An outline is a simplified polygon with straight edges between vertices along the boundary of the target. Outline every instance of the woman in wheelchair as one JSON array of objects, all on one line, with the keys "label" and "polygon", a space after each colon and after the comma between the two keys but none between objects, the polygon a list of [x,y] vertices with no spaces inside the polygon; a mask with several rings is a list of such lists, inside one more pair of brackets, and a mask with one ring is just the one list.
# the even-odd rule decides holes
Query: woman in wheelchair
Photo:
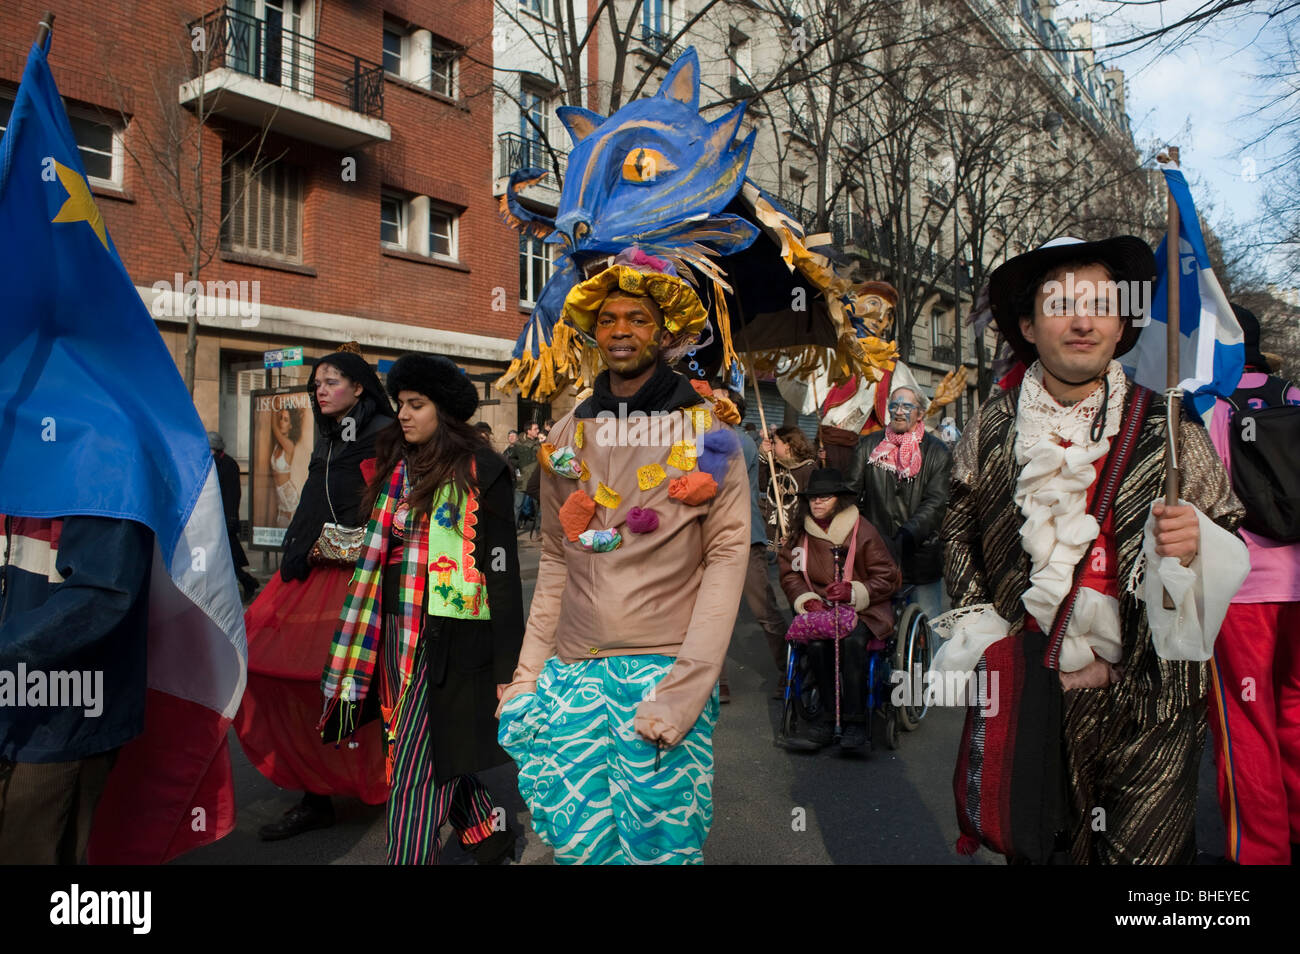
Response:
[{"label": "woman in wheelchair", "polygon": [[797,615],[789,638],[805,644],[822,700],[818,717],[806,724],[797,748],[820,748],[833,742],[836,719],[835,671],[837,664],[834,642],[839,638],[841,749],[859,749],[867,744],[867,653],[884,649],[896,623],[890,598],[902,585],[901,572],[876,528],[859,514],[851,492],[836,469],[816,470],[801,495],[799,510],[788,544],[779,551],[780,583]]}]

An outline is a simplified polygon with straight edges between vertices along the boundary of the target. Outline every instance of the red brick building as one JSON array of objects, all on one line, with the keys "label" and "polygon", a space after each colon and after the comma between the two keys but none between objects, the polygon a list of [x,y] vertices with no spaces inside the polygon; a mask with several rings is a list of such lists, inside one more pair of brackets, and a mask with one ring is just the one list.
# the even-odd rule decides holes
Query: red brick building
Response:
[{"label": "red brick building", "polygon": [[[503,371],[524,317],[518,306],[518,236],[500,221],[493,192],[492,3],[488,0],[235,0],[222,8],[215,0],[7,0],[0,9],[0,126],[4,126],[43,9],[56,12],[50,64],[71,116],[96,199],[119,252],[182,370],[186,346],[184,283],[190,281],[197,237],[200,318],[195,365],[195,402],[207,427],[220,431],[247,469],[248,391],[264,386],[263,351],[301,345],[307,360],[356,339],[372,362],[413,350],[445,353],[485,379]],[[520,415],[515,399],[490,390],[481,418],[492,422],[499,444]],[[280,374],[279,383],[294,383],[304,375],[291,367]]]}]

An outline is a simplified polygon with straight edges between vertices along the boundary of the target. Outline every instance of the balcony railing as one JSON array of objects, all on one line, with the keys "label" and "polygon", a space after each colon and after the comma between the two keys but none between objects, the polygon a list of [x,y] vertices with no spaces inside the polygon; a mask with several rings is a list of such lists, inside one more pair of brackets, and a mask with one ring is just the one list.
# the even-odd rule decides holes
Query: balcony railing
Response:
[{"label": "balcony railing", "polygon": [[756,92],[755,88],[743,80],[736,76],[730,76],[730,96],[733,98],[744,98],[753,97]]},{"label": "balcony railing", "polygon": [[[562,178],[567,168],[567,152],[559,149],[549,149],[540,141],[523,137],[519,133],[507,132],[498,135],[498,176],[505,177],[520,169],[533,167],[546,168],[547,174],[538,185],[560,192],[562,185]],[[552,152],[558,160],[560,179],[556,178]]]},{"label": "balcony railing", "polygon": [[680,56],[682,51],[680,47],[673,43],[670,35],[643,24],[641,28],[639,40],[642,48],[653,56],[661,56],[664,64],[671,64]]},{"label": "balcony railing", "polygon": [[932,341],[930,352],[931,361],[938,364],[950,365],[956,363],[956,351],[953,337],[949,335],[941,335],[938,342]]},{"label": "balcony railing", "polygon": [[189,35],[203,38],[202,48],[194,54],[195,75],[215,69],[225,68],[376,119],[382,119],[384,102],[384,76],[382,66],[288,29],[278,23],[253,17],[225,5],[188,24]]}]

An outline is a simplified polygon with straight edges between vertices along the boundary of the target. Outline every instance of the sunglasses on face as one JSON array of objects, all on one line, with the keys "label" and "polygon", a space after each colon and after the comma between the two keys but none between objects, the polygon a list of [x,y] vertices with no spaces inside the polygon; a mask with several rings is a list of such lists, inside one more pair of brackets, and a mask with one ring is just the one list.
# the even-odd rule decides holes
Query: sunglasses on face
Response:
[{"label": "sunglasses on face", "polygon": [[920,410],[918,405],[908,402],[897,401],[888,404],[888,409],[891,413],[900,411],[906,414],[910,414],[913,410]]}]

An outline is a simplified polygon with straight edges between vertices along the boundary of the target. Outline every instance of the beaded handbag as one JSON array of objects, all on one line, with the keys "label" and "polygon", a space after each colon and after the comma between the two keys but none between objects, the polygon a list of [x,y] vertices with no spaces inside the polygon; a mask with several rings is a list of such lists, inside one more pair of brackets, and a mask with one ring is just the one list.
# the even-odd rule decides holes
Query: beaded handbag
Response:
[{"label": "beaded handbag", "polygon": [[365,526],[347,527],[339,523],[329,494],[329,467],[332,454],[332,442],[327,454],[325,486],[327,500],[333,521],[325,523],[318,538],[309,552],[308,561],[311,565],[353,567],[361,553]]}]

